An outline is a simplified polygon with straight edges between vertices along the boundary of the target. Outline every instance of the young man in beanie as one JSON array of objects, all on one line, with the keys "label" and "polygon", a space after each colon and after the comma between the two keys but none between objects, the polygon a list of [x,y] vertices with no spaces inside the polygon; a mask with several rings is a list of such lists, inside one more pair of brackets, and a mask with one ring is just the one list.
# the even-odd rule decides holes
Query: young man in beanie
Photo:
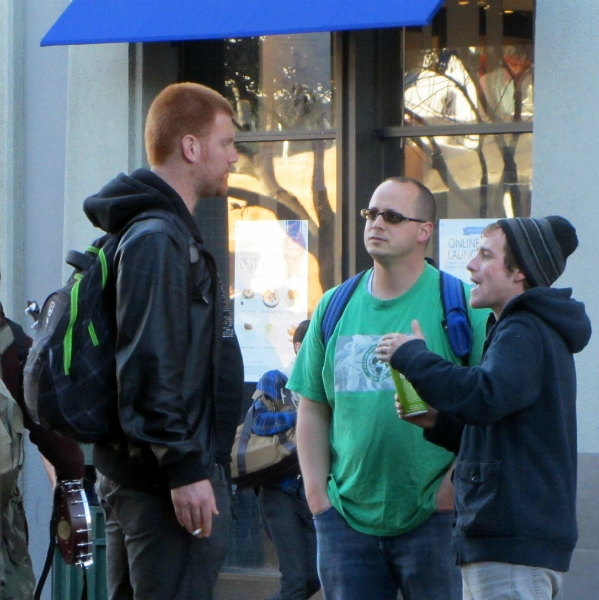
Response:
[{"label": "young man in beanie", "polygon": [[412,322],[413,335],[387,334],[377,349],[378,356],[406,376],[430,407],[428,414],[408,420],[423,427],[428,440],[459,453],[455,474],[455,523],[452,546],[462,570],[464,600],[537,599],[554,599],[560,590],[563,571],[567,571],[578,536],[575,511],[577,454],[576,407],[576,374],[573,356],[587,345],[592,329],[583,304],[571,298],[571,290],[550,288],[565,269],[566,260],[579,244],[574,227],[561,216],[502,219],[484,229],[478,253],[468,266],[474,286],[469,303],[474,307],[489,307],[493,312],[481,364],[471,368],[456,366],[428,350],[417,321]]}]

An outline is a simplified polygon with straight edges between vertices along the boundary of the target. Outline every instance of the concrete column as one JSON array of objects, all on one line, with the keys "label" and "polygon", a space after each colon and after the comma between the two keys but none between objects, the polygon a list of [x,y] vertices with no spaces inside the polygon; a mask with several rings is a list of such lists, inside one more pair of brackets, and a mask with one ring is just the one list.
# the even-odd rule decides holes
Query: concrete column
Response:
[{"label": "concrete column", "polygon": [[[599,321],[599,298],[597,291],[599,280],[599,236],[597,230],[597,197],[599,193],[599,152],[596,147],[599,118],[596,101],[599,96],[599,77],[595,60],[599,53],[599,3],[595,0],[578,0],[574,2],[559,0],[544,0],[536,3],[535,82],[535,102],[532,216],[559,214],[570,219],[577,228],[580,246],[570,259],[565,273],[557,285],[574,287],[574,297],[585,302],[589,316],[597,328]],[[576,360],[578,375],[579,475],[578,499],[578,515],[580,535],[571,570],[565,579],[564,596],[565,600],[587,600],[596,596],[599,585],[599,523],[597,517],[597,499],[599,495],[599,403],[596,398],[599,385],[599,338],[596,333],[588,347]]]},{"label": "concrete column", "polygon": [[15,315],[15,300],[23,295],[23,105],[23,0],[0,0],[0,146],[1,150],[0,155],[0,271],[2,278],[0,285],[0,297],[7,315]]},{"label": "concrete column", "polygon": [[[69,48],[66,152],[64,214],[63,255],[71,249],[85,249],[94,238],[104,234],[100,230],[94,229],[82,210],[82,203],[85,198],[96,192],[118,173],[129,171],[129,49],[127,44],[101,44],[103,45],[73,46]],[[68,266],[63,265],[63,278],[68,276],[71,270]]]}]

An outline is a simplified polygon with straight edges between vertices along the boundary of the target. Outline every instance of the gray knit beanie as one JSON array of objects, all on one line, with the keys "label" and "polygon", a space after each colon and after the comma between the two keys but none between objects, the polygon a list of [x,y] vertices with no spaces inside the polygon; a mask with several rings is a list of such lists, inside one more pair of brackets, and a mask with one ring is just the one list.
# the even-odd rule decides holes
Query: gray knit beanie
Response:
[{"label": "gray knit beanie", "polygon": [[498,222],[506,236],[508,244],[514,255],[517,265],[524,274],[531,287],[543,286],[550,287],[564,271],[566,264],[566,260],[578,246],[578,240],[574,226],[565,218],[558,216],[550,216],[543,218],[516,218],[502,219]]}]

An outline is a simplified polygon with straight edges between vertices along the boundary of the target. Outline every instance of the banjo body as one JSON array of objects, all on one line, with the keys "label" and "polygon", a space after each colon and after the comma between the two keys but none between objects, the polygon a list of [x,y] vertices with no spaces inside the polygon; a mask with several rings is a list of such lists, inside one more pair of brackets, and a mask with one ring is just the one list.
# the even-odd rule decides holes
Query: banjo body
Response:
[{"label": "banjo body", "polygon": [[54,497],[54,505],[57,519],[56,532],[56,538],[60,552],[67,564],[87,569],[93,564],[92,549],[93,551],[92,520],[86,495],[81,481],[77,480],[60,481],[55,488]]}]

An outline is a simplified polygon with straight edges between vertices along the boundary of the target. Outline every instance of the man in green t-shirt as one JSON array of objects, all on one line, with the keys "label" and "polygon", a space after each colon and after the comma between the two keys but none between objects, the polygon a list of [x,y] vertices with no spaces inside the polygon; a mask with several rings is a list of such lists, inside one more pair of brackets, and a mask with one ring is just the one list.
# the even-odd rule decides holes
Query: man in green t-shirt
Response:
[{"label": "man in green t-shirt", "polygon": [[[453,490],[449,475],[455,455],[424,440],[418,430],[397,419],[394,401],[395,388],[388,365],[378,360],[374,349],[387,331],[411,332],[412,319],[420,321],[430,349],[457,364],[461,362],[452,352],[442,326],[443,316],[438,271],[425,262],[425,250],[434,229],[435,201],[430,191],[418,181],[403,177],[386,180],[375,190],[368,209],[362,212],[366,220],[364,242],[375,266],[359,282],[326,348],[321,337],[321,319],[334,290],[327,291],[317,308],[287,387],[301,395],[297,429],[298,447],[308,503],[314,518],[317,535],[319,575],[327,600],[395,599],[399,589],[405,600],[460,600],[462,579],[449,550],[452,527]],[[470,363],[477,363],[481,354],[488,311],[468,309],[475,336]]]}]

